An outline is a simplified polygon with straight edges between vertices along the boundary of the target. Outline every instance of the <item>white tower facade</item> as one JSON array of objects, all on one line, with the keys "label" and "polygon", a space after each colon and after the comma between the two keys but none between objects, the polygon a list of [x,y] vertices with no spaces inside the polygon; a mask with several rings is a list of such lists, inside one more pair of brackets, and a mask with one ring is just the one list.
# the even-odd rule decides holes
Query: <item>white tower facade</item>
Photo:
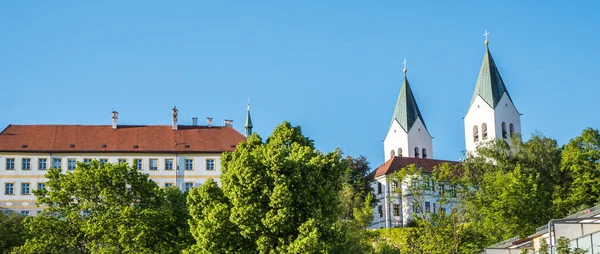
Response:
[{"label": "white tower facade", "polygon": [[521,127],[520,114],[516,108],[501,77],[496,65],[489,50],[488,44],[486,39],[486,50],[483,61],[472,98],[468,112],[464,118],[465,130],[466,153],[475,153],[477,146],[490,140],[502,138],[507,139],[514,133],[521,133]]},{"label": "white tower facade", "polygon": [[432,142],[432,138],[428,131],[406,76],[406,69],[404,69],[405,74],[404,79],[396,105],[390,126],[387,134],[384,140],[384,157],[386,161],[395,156],[421,158],[433,158]]}]

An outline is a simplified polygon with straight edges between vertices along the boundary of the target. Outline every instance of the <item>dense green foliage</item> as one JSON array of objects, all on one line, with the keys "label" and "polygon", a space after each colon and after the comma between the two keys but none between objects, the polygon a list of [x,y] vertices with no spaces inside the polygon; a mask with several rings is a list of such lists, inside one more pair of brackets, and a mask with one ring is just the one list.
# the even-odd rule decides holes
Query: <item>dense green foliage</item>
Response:
[{"label": "dense green foliage", "polygon": [[24,243],[26,238],[23,223],[25,217],[19,214],[15,213],[8,213],[6,214],[2,211],[0,211],[0,253],[10,253],[14,247],[20,246]]},{"label": "dense green foliage", "polygon": [[20,253],[178,253],[189,244],[191,238],[187,224],[187,214],[184,194],[176,188],[161,189],[145,175],[126,165],[102,164],[95,161],[88,165],[81,162],[73,172],[61,173],[61,169],[51,169],[47,174],[46,189],[34,190],[38,204],[47,206],[43,214],[26,220],[25,225],[30,237],[20,249]]},{"label": "dense green foliage", "polygon": [[[223,154],[220,183],[212,179],[184,194],[177,188],[161,189],[144,174],[131,167],[106,163],[78,164],[76,171],[48,170],[46,188],[34,191],[38,204],[46,208],[41,216],[25,218],[19,214],[0,215],[0,253],[10,253],[14,247],[21,253],[378,253],[472,253],[513,236],[525,237],[552,218],[559,218],[600,203],[600,131],[593,129],[586,129],[562,147],[553,139],[537,134],[525,141],[516,135],[509,140],[493,140],[477,148],[477,156],[470,155],[459,165],[443,164],[428,174],[413,166],[399,170],[388,179],[406,186],[406,191],[394,190],[409,202],[422,204],[433,185],[438,186],[437,210],[414,213],[410,227],[378,230],[364,230],[372,221],[374,200],[368,176],[371,167],[365,157],[343,157],[339,150],[324,154],[316,149],[312,140],[302,135],[301,129],[284,121],[265,142],[256,133],[238,145],[235,151]],[[568,239],[559,239],[557,253],[582,253],[581,249],[570,249]],[[547,246],[542,246],[539,253],[547,253]],[[444,214],[440,208],[453,209]],[[445,191],[440,191],[439,185],[445,185]]]},{"label": "dense green foliage", "polygon": [[[247,141],[239,144],[234,152],[226,153],[222,156],[221,189],[212,181],[191,192],[188,197],[192,219],[190,223],[196,243],[189,252],[210,253],[323,253],[333,251],[340,253],[363,253],[358,230],[362,228],[370,221],[367,209],[352,208],[358,220],[340,221],[344,215],[340,198],[345,195],[355,197],[354,186],[345,189],[348,162],[343,160],[340,152],[322,153],[314,148],[313,141],[302,135],[300,127],[292,127],[289,123],[285,122],[274,130],[272,134],[265,142],[255,133]],[[363,186],[356,185],[356,189],[360,191]],[[352,183],[362,181],[358,179]],[[367,198],[363,202],[371,200]]]}]

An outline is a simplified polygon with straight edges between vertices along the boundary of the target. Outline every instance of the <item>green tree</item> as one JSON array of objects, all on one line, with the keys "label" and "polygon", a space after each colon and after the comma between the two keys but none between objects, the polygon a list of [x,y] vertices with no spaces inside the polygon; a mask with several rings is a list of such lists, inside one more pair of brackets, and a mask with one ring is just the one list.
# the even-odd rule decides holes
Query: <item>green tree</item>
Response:
[{"label": "green tree", "polygon": [[11,253],[14,247],[20,246],[24,243],[26,238],[25,229],[23,223],[25,217],[19,214],[15,213],[4,213],[4,211],[0,210],[0,253]]},{"label": "green tree", "polygon": [[177,188],[161,189],[144,174],[124,164],[118,165],[94,161],[90,164],[79,163],[73,172],[61,173],[61,169],[51,169],[47,174],[46,189],[34,190],[38,205],[47,206],[43,214],[27,220],[25,224],[31,237],[20,249],[21,253],[176,253],[190,245],[192,240],[187,223],[188,215],[184,196]]},{"label": "green tree", "polygon": [[563,147],[562,158],[560,165],[563,174],[561,178],[563,182],[557,189],[554,202],[558,211],[564,215],[578,211],[596,205],[600,200],[600,132],[596,129],[587,128],[583,131],[581,135],[572,139]]},{"label": "green tree", "polygon": [[[346,182],[343,187],[340,198],[342,213],[342,219],[349,220],[354,219],[353,211],[356,209],[362,209],[368,196],[372,195],[373,191],[370,182],[369,174],[371,170],[368,160],[363,156],[355,157],[348,156],[342,160],[346,165]],[[377,201],[373,198],[369,198],[370,202],[368,205],[373,208]]]},{"label": "green tree", "polygon": [[[455,210],[456,206],[463,198],[465,191],[458,181],[458,167],[447,163],[439,166],[432,173],[424,172],[413,164],[392,174],[389,180],[396,182],[404,188],[397,188],[393,191],[402,198],[402,202],[418,207],[418,212],[412,213],[413,227],[392,230],[397,232],[396,237],[390,237],[387,244],[378,245],[378,252],[390,252],[393,246],[402,253],[471,253],[479,249],[480,236],[473,229],[462,212]],[[436,210],[425,211],[423,207],[425,203],[432,201],[437,205]]]},{"label": "green tree", "polygon": [[482,144],[477,150],[477,156],[468,155],[466,159],[462,164],[462,176],[460,180],[467,190],[464,201],[460,206],[464,211],[468,221],[485,239],[481,248],[514,236],[523,236],[533,233],[538,226],[543,225],[556,214],[551,200],[555,189],[560,183],[558,162],[562,153],[555,140],[543,136],[536,133],[529,141],[523,142],[519,136],[515,136],[510,139],[510,144],[503,140],[495,140]]},{"label": "green tree", "polygon": [[582,249],[578,248],[571,248],[569,239],[565,237],[560,237],[557,241],[556,249],[556,253],[559,254],[583,254],[587,252]]},{"label": "green tree", "polygon": [[[192,217],[190,224],[196,243],[191,250],[203,253],[324,253],[343,247],[339,243],[347,243],[346,238],[351,236],[346,231],[348,226],[339,221],[341,216],[340,197],[345,180],[346,164],[342,160],[340,152],[323,153],[314,148],[313,141],[302,135],[300,127],[293,127],[286,121],[275,129],[265,143],[256,133],[249,137],[247,141],[239,144],[234,152],[222,154],[221,190],[213,183],[206,184],[197,190],[192,191],[188,197]],[[222,244],[210,243],[214,236],[209,232],[220,232]]]}]

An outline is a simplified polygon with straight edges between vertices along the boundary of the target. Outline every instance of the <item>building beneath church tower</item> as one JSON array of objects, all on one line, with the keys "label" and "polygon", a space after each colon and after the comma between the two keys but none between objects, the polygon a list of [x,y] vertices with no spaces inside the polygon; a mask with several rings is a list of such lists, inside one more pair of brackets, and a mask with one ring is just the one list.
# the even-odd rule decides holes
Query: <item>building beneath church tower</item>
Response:
[{"label": "building beneath church tower", "polygon": [[[414,215],[423,215],[429,213],[451,212],[452,201],[441,206],[440,195],[451,186],[446,183],[437,183],[424,179],[407,178],[399,183],[392,180],[391,174],[411,165],[415,165],[423,174],[425,178],[432,173],[434,169],[444,163],[459,164],[459,162],[433,159],[433,151],[432,138],[418,105],[415,94],[410,85],[404,68],[404,78],[387,133],[383,142],[385,162],[371,173],[372,180],[371,184],[377,203],[374,209],[374,218],[369,227],[371,229],[407,226]],[[489,49],[487,38],[485,42],[486,49],[467,115],[464,118],[466,145],[465,149],[467,153],[474,153],[478,145],[494,139],[507,139],[513,134],[521,132],[520,114],[516,109]],[[412,199],[408,185],[424,184],[428,187],[424,193],[425,197]]]}]

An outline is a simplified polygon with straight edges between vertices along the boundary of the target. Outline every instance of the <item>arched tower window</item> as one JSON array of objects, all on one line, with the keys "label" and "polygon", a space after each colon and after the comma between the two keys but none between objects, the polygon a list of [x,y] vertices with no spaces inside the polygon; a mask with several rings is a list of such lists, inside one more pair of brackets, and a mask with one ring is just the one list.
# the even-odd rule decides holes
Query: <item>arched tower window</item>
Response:
[{"label": "arched tower window", "polygon": [[473,142],[477,142],[479,141],[479,137],[478,126],[474,125],[476,126],[473,126]]},{"label": "arched tower window", "polygon": [[403,156],[402,153],[402,148],[398,148],[398,156],[402,157]]},{"label": "arched tower window", "polygon": [[422,158],[427,158],[427,150],[424,148],[422,148]]},{"label": "arched tower window", "polygon": [[485,140],[486,140],[488,135],[487,134],[487,127],[486,123],[483,123],[481,128],[482,130],[482,139]]},{"label": "arched tower window", "polygon": [[512,135],[514,132],[514,126],[511,122],[509,126],[510,134]]},{"label": "arched tower window", "polygon": [[395,151],[393,150],[390,151],[390,156],[393,157],[395,156]]},{"label": "arched tower window", "polygon": [[420,148],[416,147],[414,149],[415,154],[415,158],[419,158],[419,149]]},{"label": "arched tower window", "polygon": [[506,123],[504,122],[503,121],[501,125],[502,129],[502,136],[503,138],[507,138]]}]

